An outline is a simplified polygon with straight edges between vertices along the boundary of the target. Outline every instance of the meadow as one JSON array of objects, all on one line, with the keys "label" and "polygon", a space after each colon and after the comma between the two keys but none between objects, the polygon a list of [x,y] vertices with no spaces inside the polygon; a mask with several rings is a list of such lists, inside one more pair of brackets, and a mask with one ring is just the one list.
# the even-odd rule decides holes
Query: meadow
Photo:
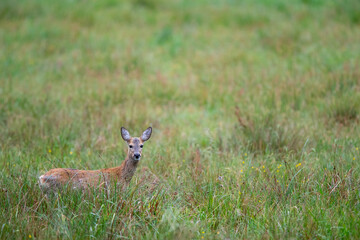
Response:
[{"label": "meadow", "polygon": [[[360,2],[356,0],[238,0],[173,0],[131,0],[127,1],[105,0],[0,0],[0,239],[360,239],[360,127]],[[128,189],[121,193],[114,188],[109,195],[95,190],[90,193],[65,189],[57,195],[44,196],[38,185],[38,177],[51,168],[97,169],[119,166],[126,156],[126,145],[119,134],[122,125],[137,136],[150,125],[154,133],[144,147],[140,166]],[[142,167],[147,167],[162,180],[153,192],[139,187]]]}]

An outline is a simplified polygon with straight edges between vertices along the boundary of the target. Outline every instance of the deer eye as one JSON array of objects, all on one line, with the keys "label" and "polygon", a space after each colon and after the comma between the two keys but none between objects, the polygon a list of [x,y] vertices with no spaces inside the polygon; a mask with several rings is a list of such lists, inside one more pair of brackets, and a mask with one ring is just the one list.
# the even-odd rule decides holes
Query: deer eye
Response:
[{"label": "deer eye", "polygon": [[129,148],[133,148],[133,145],[129,145]]},{"label": "deer eye", "polygon": [[140,145],[140,148],[143,148],[143,145]]}]

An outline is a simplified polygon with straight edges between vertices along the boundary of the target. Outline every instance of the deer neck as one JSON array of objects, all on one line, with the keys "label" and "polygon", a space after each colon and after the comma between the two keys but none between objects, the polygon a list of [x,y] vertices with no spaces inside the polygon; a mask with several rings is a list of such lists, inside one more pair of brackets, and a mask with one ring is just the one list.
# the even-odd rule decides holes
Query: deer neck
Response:
[{"label": "deer neck", "polygon": [[127,155],[127,156],[122,164],[120,168],[121,169],[120,174],[120,178],[126,182],[127,183],[129,183],[133,176],[135,172],[138,165],[139,161],[133,159]]}]

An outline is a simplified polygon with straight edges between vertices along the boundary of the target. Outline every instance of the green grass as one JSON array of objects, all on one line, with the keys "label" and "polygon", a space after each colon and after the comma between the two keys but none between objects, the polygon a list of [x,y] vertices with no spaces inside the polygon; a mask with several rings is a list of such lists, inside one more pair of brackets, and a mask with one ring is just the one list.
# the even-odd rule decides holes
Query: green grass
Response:
[{"label": "green grass", "polygon": [[[357,0],[298,0],[234,1],[186,0],[166,1],[144,0],[123,1],[1,0],[0,8],[0,239],[7,239],[222,239],[294,239],[359,239],[360,225],[360,151],[360,62],[360,5]],[[122,193],[115,189],[108,195],[97,191],[83,193],[69,190],[45,198],[37,184],[38,176],[55,167],[94,169],[119,166],[125,156],[126,147],[120,137],[120,127],[124,126],[137,136],[150,125],[154,128],[153,136],[145,146],[141,167],[147,167],[163,180],[163,185],[152,193],[137,186],[142,174],[138,171],[127,191]]]}]

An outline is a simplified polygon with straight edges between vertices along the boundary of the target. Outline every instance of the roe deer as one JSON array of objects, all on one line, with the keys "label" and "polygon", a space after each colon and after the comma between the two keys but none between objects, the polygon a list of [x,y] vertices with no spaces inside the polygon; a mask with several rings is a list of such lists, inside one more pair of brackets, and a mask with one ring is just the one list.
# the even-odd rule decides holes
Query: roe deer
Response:
[{"label": "roe deer", "polygon": [[141,157],[143,143],[150,138],[152,131],[151,127],[147,128],[143,133],[141,137],[131,137],[128,131],[123,126],[121,129],[121,135],[128,145],[128,150],[127,155],[122,164],[118,167],[95,170],[81,170],[65,168],[58,168],[50,170],[43,175],[39,177],[39,183],[41,188],[45,190],[52,190],[68,184],[74,188],[84,189],[91,186],[94,187],[103,187],[107,188],[112,183],[116,183],[121,185],[122,189],[126,188],[130,182],[134,174]]}]

